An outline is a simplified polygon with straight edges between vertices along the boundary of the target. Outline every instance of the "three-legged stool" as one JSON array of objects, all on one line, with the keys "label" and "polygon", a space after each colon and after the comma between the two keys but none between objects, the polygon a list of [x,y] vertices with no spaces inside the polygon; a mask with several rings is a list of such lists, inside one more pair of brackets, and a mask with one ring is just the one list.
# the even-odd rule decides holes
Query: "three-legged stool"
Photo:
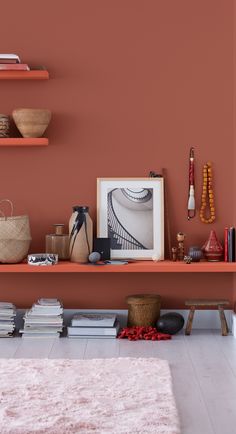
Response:
[{"label": "three-legged stool", "polygon": [[195,310],[199,307],[213,307],[217,306],[219,313],[221,324],[221,328],[222,336],[227,336],[228,334],[228,327],[224,311],[224,306],[226,306],[230,304],[228,300],[204,300],[197,299],[193,300],[186,300],[185,305],[190,307],[190,309],[186,327],[185,331],[185,335],[190,335],[191,333],[193,321]]}]

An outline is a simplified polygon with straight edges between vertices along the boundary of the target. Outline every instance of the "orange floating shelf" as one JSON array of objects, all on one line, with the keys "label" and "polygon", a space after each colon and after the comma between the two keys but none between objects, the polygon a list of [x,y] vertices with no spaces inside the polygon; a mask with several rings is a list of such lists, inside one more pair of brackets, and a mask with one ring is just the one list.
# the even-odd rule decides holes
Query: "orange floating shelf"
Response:
[{"label": "orange floating shelf", "polygon": [[48,80],[49,78],[49,72],[46,70],[40,70],[21,71],[17,71],[1,70],[0,72],[0,80]]},{"label": "orange floating shelf", "polygon": [[49,144],[48,138],[0,138],[0,147],[16,147],[27,146],[31,147],[38,146],[48,146],[48,142]]},{"label": "orange floating shelf", "polygon": [[181,262],[163,261],[159,262],[147,261],[138,261],[125,265],[103,265],[81,264],[66,262],[59,262],[59,264],[52,266],[34,266],[22,263],[20,264],[0,264],[0,273],[53,273],[144,273],[207,273],[236,272],[236,263],[232,263],[218,262],[214,263],[208,262],[203,262],[188,264]]}]

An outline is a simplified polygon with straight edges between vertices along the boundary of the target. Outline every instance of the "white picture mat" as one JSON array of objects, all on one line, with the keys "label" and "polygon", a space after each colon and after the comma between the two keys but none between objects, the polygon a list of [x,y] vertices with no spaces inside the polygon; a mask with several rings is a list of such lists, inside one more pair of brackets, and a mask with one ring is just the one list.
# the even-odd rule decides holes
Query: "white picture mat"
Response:
[{"label": "white picture mat", "polygon": [[97,237],[108,237],[108,206],[107,197],[109,189],[122,188],[141,188],[153,189],[153,244],[154,248],[150,250],[125,250],[121,249],[117,250],[111,249],[111,258],[125,258],[150,259],[155,257],[159,260],[164,260],[164,197],[163,178],[137,178],[124,179],[114,178],[114,179],[98,178],[97,210],[98,214],[97,219]]}]

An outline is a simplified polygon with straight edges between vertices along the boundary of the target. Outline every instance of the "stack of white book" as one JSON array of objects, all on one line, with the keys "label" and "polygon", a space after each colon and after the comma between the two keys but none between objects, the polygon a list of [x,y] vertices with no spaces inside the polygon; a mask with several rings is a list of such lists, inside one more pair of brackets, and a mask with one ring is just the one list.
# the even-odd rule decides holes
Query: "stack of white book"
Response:
[{"label": "stack of white book", "polygon": [[0,337],[11,337],[13,334],[15,328],[15,324],[14,319],[16,315],[16,309],[14,305],[12,303],[8,302],[0,302]]},{"label": "stack of white book", "polygon": [[115,314],[105,314],[83,313],[76,313],[73,317],[71,324],[67,329],[69,338],[116,338],[120,328],[120,325]]},{"label": "stack of white book", "polygon": [[37,302],[33,304],[32,308],[26,311],[24,318],[24,329],[20,330],[20,333],[22,333],[23,337],[59,337],[63,329],[63,309],[62,305],[58,299],[41,298]]}]

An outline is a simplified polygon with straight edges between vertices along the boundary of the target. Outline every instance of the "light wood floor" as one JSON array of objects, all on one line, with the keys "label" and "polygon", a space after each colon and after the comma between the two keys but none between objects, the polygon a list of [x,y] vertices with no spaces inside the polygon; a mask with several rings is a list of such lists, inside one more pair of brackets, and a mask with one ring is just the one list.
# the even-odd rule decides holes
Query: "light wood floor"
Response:
[{"label": "light wood floor", "polygon": [[56,340],[46,339],[26,339],[16,338],[0,340],[0,358],[100,358],[123,357],[157,357],[168,360],[172,369],[174,391],[182,427],[182,434],[236,434],[236,339],[231,336],[221,337],[217,331],[195,331],[191,336],[177,335],[171,341],[153,342],[140,341],[136,342],[131,342],[124,340],[70,340],[66,338],[61,338]]}]

